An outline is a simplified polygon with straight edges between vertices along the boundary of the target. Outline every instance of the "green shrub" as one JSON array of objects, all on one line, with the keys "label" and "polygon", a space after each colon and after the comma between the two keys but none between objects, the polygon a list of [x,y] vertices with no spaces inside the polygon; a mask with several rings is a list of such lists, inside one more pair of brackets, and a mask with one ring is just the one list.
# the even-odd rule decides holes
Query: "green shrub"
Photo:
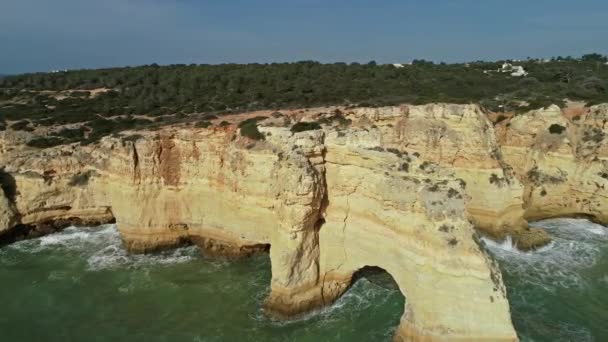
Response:
[{"label": "green shrub", "polygon": [[211,120],[218,119],[218,116],[214,114],[206,114],[202,116],[202,119],[205,120]]},{"label": "green shrub", "polygon": [[39,137],[28,141],[26,144],[28,146],[38,148],[45,148],[52,147],[63,144],[63,140],[59,138],[53,137]]},{"label": "green shrub", "polygon": [[220,122],[219,126],[221,127],[225,127],[230,125],[231,124],[227,121],[224,121]]},{"label": "green shrub", "polygon": [[208,121],[200,121],[202,122],[197,122],[195,125],[195,127],[200,128],[207,128],[213,125],[212,124],[212,123]]},{"label": "green shrub", "polygon": [[312,130],[316,130],[321,129],[321,125],[317,122],[298,122],[292,126],[291,131],[292,133],[307,131]]},{"label": "green shrub", "polygon": [[245,125],[240,128],[240,134],[245,137],[255,140],[265,140],[265,139],[264,135],[260,132],[257,126],[258,125],[254,123],[252,124]]},{"label": "green shrub", "polygon": [[548,129],[551,134],[562,134],[566,129],[564,126],[557,124],[552,124]]},{"label": "green shrub", "polygon": [[251,123],[255,123],[256,124],[260,121],[264,120],[268,117],[262,116],[256,116],[258,117],[249,118],[239,123],[238,127],[240,128],[244,126],[251,125]]},{"label": "green shrub", "polygon": [[245,137],[255,140],[265,140],[265,136],[260,132],[257,126],[259,120],[260,121],[267,118],[263,116],[257,116],[259,117],[250,118],[243,121],[238,125],[240,129],[240,134]]},{"label": "green shrub", "polygon": [[85,129],[82,127],[73,129],[65,128],[52,135],[60,137],[70,140],[78,140],[84,138]]},{"label": "green shrub", "polygon": [[68,183],[69,186],[82,186],[87,185],[90,179],[93,175],[95,171],[89,170],[88,171],[80,173],[73,175]]},{"label": "green shrub", "polygon": [[12,124],[10,127],[13,130],[26,130],[29,128],[30,122],[26,120],[22,120]]}]

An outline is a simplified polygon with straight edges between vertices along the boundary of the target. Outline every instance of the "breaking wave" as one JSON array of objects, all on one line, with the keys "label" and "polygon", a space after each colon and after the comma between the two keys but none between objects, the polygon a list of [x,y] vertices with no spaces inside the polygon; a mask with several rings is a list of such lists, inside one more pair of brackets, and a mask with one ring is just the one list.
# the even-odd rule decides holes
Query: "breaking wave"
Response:
[{"label": "breaking wave", "polygon": [[608,228],[583,219],[550,219],[531,224],[546,229],[552,238],[552,243],[536,251],[524,252],[517,250],[510,239],[500,242],[484,238],[485,245],[494,257],[499,261],[507,288],[515,325],[522,341],[573,341],[582,342],[598,340],[601,333],[597,323],[591,322],[597,317],[589,312],[592,305],[600,305],[593,298],[603,291],[599,288],[608,278],[603,269],[606,259],[606,244],[608,240]]},{"label": "breaking wave", "polygon": [[147,265],[172,264],[187,262],[195,259],[199,255],[197,247],[193,246],[180,248],[151,255],[137,255],[129,254],[124,248],[118,231],[115,224],[109,224],[96,227],[79,227],[71,226],[58,233],[48,235],[35,239],[18,242],[7,247],[18,250],[24,253],[39,253],[54,250],[74,252],[86,260],[88,270],[93,271],[122,267],[133,268]]},{"label": "breaking wave", "polygon": [[608,232],[607,228],[584,219],[551,219],[534,223],[533,225],[545,229],[551,234],[553,241],[548,245],[538,250],[531,252],[521,252],[514,246],[510,237],[501,242],[496,242],[487,238],[481,238],[492,254],[501,262],[501,266],[510,273],[516,275],[531,285],[539,286],[549,291],[554,291],[558,288],[580,288],[585,286],[587,281],[581,275],[581,270],[591,267],[596,263],[601,253],[603,245],[608,241]]}]

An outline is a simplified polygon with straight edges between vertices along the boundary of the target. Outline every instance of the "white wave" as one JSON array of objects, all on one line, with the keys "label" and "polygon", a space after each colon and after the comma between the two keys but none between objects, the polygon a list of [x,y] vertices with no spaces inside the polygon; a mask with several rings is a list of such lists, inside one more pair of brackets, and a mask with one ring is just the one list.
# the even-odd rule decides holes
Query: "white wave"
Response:
[{"label": "white wave", "polygon": [[486,237],[482,237],[481,239],[487,247],[494,251],[499,250],[509,253],[521,253],[514,244],[511,236],[507,236],[503,241],[496,241],[492,239]]},{"label": "white wave", "polygon": [[22,252],[29,253],[38,253],[50,250],[66,250],[76,252],[87,261],[88,270],[95,271],[117,267],[138,267],[157,264],[173,264],[187,262],[195,259],[198,255],[198,250],[195,246],[181,248],[161,253],[150,255],[131,255],[124,248],[118,231],[115,224],[109,224],[96,227],[79,227],[71,226],[57,233],[30,240],[22,241],[9,246]]},{"label": "white wave", "polygon": [[[341,318],[333,314],[340,312],[343,314],[347,312],[353,313],[364,312],[373,305],[380,305],[392,298],[388,294],[397,290],[387,289],[371,282],[365,278],[361,278],[343,295],[331,305],[307,313],[296,318],[285,321],[271,321],[274,326],[285,326],[322,317],[320,324],[326,325],[339,320]],[[269,319],[260,312],[253,319],[263,321]]]},{"label": "white wave", "polygon": [[532,252],[523,252],[518,250],[510,238],[502,242],[497,242],[487,238],[481,238],[489,250],[501,263],[502,267],[532,285],[541,287],[549,291],[554,291],[559,287],[565,288],[580,287],[587,285],[587,280],[581,276],[581,270],[591,267],[597,262],[601,254],[601,248],[608,241],[607,228],[584,219],[552,219],[534,223],[533,225],[544,228],[551,234],[553,241],[547,246]]}]

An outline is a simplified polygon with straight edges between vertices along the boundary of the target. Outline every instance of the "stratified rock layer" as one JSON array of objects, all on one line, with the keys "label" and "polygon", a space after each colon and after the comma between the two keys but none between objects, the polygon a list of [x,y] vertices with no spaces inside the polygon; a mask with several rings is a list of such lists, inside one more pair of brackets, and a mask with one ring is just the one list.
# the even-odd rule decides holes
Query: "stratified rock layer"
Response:
[{"label": "stratified rock layer", "polygon": [[524,198],[525,217],[530,220],[549,217],[584,216],[603,224],[608,223],[608,141],[606,137],[608,117],[608,104],[590,108],[583,115],[566,118],[558,107],[553,106],[545,110],[532,112],[514,118],[499,133],[505,161],[514,167],[517,174],[525,185]]},{"label": "stratified rock layer", "polygon": [[[106,137],[97,145],[57,147],[40,151],[13,146],[0,156],[3,167],[0,203],[0,238],[21,229],[26,237],[53,231],[73,222],[95,223],[115,220],[128,250],[144,252],[195,242],[206,254],[233,257],[245,256],[270,248],[272,271],[271,292],[265,303],[266,313],[277,318],[291,318],[332,303],[350,286],[354,273],[366,266],[379,266],[391,274],[408,300],[395,339],[409,341],[516,341],[500,271],[477,244],[474,227],[498,239],[511,234],[522,248],[530,249],[548,242],[545,232],[529,228],[525,219],[585,215],[605,224],[607,219],[605,183],[608,179],[604,131],[608,107],[594,107],[578,119],[564,117],[556,107],[508,119],[494,127],[479,107],[468,105],[411,106],[300,111],[295,117],[300,120],[322,120],[324,129],[295,133],[280,125],[288,120],[268,120],[259,127],[267,140],[254,142],[240,136],[235,126],[200,129],[189,127],[166,127],[157,131],[137,132],[137,136]],[[11,145],[10,137],[3,136],[2,146]]]},{"label": "stratified rock layer", "polygon": [[467,214],[477,228],[496,238],[501,238],[527,228],[527,224],[523,217],[523,185],[513,173],[511,167],[501,158],[501,149],[496,140],[493,127],[486,115],[475,105],[428,105],[410,107],[365,108],[355,110],[353,116],[363,123],[367,120],[373,124],[371,132],[378,137],[381,145],[392,151],[407,152],[420,156],[425,162],[417,167],[423,172],[432,175],[438,166],[452,170],[456,177],[464,181],[466,185],[466,193],[469,197],[467,204]]}]

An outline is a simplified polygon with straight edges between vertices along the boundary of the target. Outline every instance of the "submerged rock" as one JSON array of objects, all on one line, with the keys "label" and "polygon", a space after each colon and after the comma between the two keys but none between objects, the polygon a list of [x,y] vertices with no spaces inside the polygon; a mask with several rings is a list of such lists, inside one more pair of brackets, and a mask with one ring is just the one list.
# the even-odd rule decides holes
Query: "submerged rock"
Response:
[{"label": "submerged rock", "polygon": [[513,242],[520,250],[525,251],[529,251],[537,249],[546,245],[551,242],[551,238],[549,234],[543,229],[534,227],[530,227],[530,228],[517,231],[513,237]]}]

